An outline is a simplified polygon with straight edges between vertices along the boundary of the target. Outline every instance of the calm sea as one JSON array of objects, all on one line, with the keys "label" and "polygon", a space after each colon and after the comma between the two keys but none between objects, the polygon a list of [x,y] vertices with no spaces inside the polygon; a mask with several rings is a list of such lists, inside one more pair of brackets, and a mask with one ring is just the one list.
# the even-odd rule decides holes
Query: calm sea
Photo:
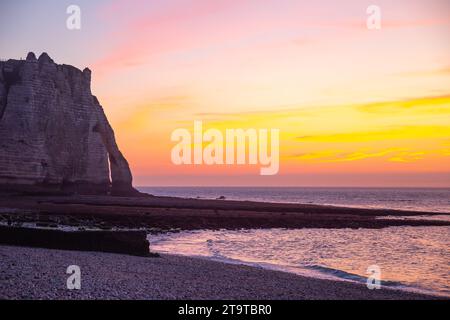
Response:
[{"label": "calm sea", "polygon": [[380,208],[425,211],[440,212],[450,213],[450,189],[430,189],[408,188],[325,188],[271,187],[139,187],[138,190],[160,196],[173,196],[187,198],[215,199],[222,196],[229,200],[248,200],[270,202],[311,204],[318,204],[365,208]]},{"label": "calm sea", "polygon": [[[194,256],[231,263],[238,263],[295,273],[308,276],[345,281],[366,282],[368,267],[375,265],[380,268],[382,284],[388,286],[400,289],[431,293],[450,297],[450,227],[391,227],[377,230],[371,229],[303,229],[295,230],[275,229],[253,230],[220,230],[216,231],[204,230],[149,235],[151,250],[158,252]],[[230,200],[247,200],[277,202],[332,205],[367,208],[384,208],[428,211],[444,213],[434,217],[440,220],[450,220],[450,189],[417,189],[401,188],[391,189],[369,188],[270,188],[226,187],[146,187],[138,189],[155,195],[191,198],[214,199],[222,196]]]}]

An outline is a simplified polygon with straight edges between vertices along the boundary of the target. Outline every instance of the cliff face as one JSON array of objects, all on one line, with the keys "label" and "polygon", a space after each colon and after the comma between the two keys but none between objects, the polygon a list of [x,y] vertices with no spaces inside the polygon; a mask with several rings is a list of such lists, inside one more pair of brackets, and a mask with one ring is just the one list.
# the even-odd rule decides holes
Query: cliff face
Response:
[{"label": "cliff face", "polygon": [[82,71],[69,65],[58,65],[44,52],[37,60],[33,53],[29,53],[26,60],[10,60],[0,63],[0,189],[16,188],[42,187],[81,193],[112,194],[132,194],[136,192],[132,187],[132,176],[127,162],[117,146],[113,131],[96,97],[92,95],[90,86],[91,72],[87,68]]}]

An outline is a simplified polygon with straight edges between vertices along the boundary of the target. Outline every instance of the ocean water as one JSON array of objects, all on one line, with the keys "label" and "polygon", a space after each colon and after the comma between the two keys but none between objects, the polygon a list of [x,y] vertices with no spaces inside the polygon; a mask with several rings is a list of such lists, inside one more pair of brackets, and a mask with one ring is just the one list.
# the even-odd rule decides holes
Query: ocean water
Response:
[{"label": "ocean water", "polygon": [[[391,227],[382,229],[301,229],[295,230],[275,229],[253,230],[221,230],[217,231],[205,230],[149,235],[151,251],[201,257],[231,263],[237,263],[284,271],[314,277],[366,283],[368,267],[374,265],[380,267],[382,284],[395,288],[442,295],[450,297],[450,227]],[[319,204],[351,207],[397,209],[419,211],[427,211],[441,213],[433,217],[428,216],[416,218],[425,219],[450,220],[450,189],[376,188],[286,188],[214,187],[144,187],[138,189],[156,195],[189,198],[214,199],[223,196],[228,200],[247,200],[286,203]],[[402,220],[406,217],[382,217]]]},{"label": "ocean water", "polygon": [[160,196],[173,196],[187,198],[192,198],[215,199],[223,195],[228,200],[245,200],[286,203],[319,204],[351,207],[370,208],[398,209],[405,210],[439,212],[450,213],[450,189],[397,188],[312,188],[290,187],[139,187],[138,190]]},{"label": "ocean water", "polygon": [[380,268],[382,285],[399,289],[429,293],[450,297],[450,227],[391,227],[380,230],[366,229],[300,229],[296,230],[276,229],[252,230],[223,230],[215,231],[205,230],[149,235],[151,251],[199,257],[231,263],[237,263],[284,271],[319,278],[366,283],[368,267],[375,265]]}]

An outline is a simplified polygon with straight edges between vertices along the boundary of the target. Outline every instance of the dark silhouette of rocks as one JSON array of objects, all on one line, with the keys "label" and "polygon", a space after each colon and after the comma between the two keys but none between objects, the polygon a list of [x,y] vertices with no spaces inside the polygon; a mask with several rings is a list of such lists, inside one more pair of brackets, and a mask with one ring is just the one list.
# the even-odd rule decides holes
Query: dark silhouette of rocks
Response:
[{"label": "dark silhouette of rocks", "polygon": [[13,227],[0,226],[0,244],[7,245],[35,247],[55,249],[85,251],[93,251],[128,254],[139,256],[150,256],[149,249],[149,243],[146,238],[147,234],[143,231],[67,231],[44,229]]},{"label": "dark silhouette of rocks", "polygon": [[139,194],[132,186],[132,175],[127,161],[120,151],[116,143],[114,133],[97,98],[91,94],[91,71],[87,68],[82,71],[72,66],[56,64],[47,53],[42,53],[37,60],[34,53],[30,52],[25,60],[11,60],[0,62],[0,190],[48,190],[92,194],[132,195]]}]

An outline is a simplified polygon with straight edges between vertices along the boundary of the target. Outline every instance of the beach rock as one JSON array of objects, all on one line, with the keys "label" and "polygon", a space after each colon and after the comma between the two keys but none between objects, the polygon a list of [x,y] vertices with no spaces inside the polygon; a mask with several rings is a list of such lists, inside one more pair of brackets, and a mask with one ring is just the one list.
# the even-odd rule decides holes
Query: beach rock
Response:
[{"label": "beach rock", "polygon": [[86,194],[134,195],[138,193],[132,186],[132,175],[127,161],[120,151],[116,143],[114,133],[98,100],[91,92],[91,71],[87,68],[82,71],[72,66],[56,64],[47,53],[42,53],[37,60],[34,53],[30,52],[25,60],[16,60],[0,61],[0,190],[22,189],[51,190],[65,191]]},{"label": "beach rock", "polygon": [[37,228],[12,227],[0,226],[0,245],[8,245],[34,247],[68,250],[108,252],[113,253],[120,253],[141,256],[150,256],[149,245],[146,232],[140,231],[66,231]]}]

